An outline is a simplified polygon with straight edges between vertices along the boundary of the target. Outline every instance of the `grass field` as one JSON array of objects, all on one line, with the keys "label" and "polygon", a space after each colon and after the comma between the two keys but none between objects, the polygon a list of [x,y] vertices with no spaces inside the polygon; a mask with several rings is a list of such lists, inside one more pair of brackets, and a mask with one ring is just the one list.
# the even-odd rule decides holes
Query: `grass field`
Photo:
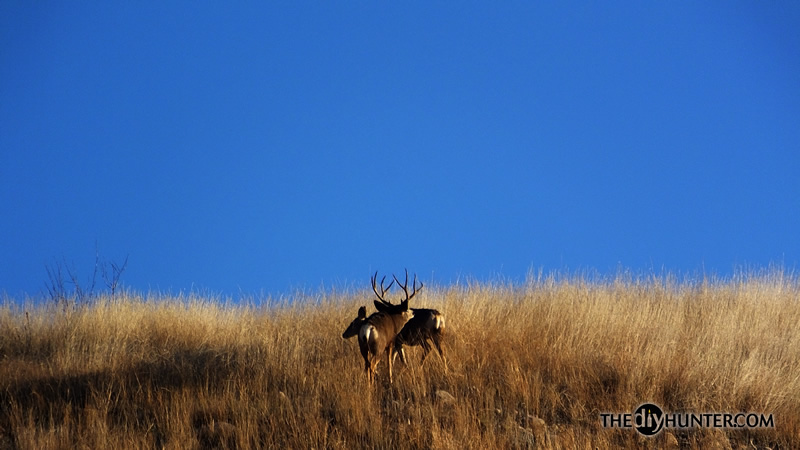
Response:
[{"label": "grass field", "polygon": [[[800,444],[800,283],[779,271],[718,281],[680,282],[668,276],[594,281],[584,277],[532,276],[520,286],[502,282],[426,287],[412,300],[413,306],[437,308],[448,317],[444,343],[448,368],[434,351],[420,366],[421,348],[409,348],[410,365],[395,364],[394,385],[388,385],[385,361],[378,366],[378,382],[369,386],[356,340],[340,338],[361,304],[373,311],[371,291],[332,293],[307,295],[259,306],[230,304],[202,296],[169,297],[126,294],[98,299],[85,306],[20,306],[7,299],[0,311],[0,448],[44,449],[101,448],[565,448],[798,448]],[[673,412],[754,412],[774,415],[773,428],[741,429],[694,428],[665,430],[654,437],[643,437],[635,429],[603,428],[600,413],[630,412],[646,401]]]}]

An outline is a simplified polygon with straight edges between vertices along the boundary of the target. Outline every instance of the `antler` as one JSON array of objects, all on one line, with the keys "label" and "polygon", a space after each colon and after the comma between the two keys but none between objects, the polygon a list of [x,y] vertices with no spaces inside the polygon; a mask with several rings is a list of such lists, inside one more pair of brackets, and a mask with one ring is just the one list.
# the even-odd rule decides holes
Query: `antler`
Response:
[{"label": "antler", "polygon": [[408,273],[406,268],[405,273],[405,283],[400,283],[400,281],[393,275],[394,280],[397,282],[398,286],[402,288],[404,292],[406,297],[404,301],[408,301],[416,294],[418,290],[421,290],[424,285],[421,281],[418,289],[416,286],[417,279],[416,274],[414,274],[413,285],[412,284],[413,290],[410,296],[407,289]]},{"label": "antler", "polygon": [[381,279],[380,286],[380,293],[378,293],[377,286],[377,276],[378,272],[376,272],[371,278],[372,289],[379,300],[384,303],[388,303],[384,298],[385,293],[389,290],[394,283],[393,280],[385,289],[383,286],[386,277],[385,276]]}]

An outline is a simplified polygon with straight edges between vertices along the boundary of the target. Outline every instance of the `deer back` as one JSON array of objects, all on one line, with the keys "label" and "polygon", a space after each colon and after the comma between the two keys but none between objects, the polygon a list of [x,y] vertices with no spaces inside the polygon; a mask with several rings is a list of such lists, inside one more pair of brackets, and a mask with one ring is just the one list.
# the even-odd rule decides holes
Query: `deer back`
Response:
[{"label": "deer back", "polygon": [[374,313],[366,320],[366,324],[372,325],[373,328],[378,332],[381,339],[385,341],[385,345],[389,344],[401,330],[406,322],[408,315],[408,313],[404,311],[396,314],[391,314],[379,311],[379,312]]},{"label": "deer back", "polygon": [[445,323],[443,315],[438,311],[434,309],[416,308],[412,308],[413,316],[405,323],[398,336],[401,341],[410,345],[420,345],[424,339],[428,338],[435,334],[441,334],[444,330]]}]

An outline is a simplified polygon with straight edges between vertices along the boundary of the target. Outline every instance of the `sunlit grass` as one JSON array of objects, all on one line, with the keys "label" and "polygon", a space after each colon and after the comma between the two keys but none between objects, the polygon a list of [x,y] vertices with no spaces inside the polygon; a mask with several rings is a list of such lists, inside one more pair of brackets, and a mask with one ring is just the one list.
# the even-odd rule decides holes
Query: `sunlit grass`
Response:
[{"label": "sunlit grass", "polygon": [[[711,445],[792,448],[800,443],[800,291],[797,280],[778,271],[718,281],[680,282],[671,277],[627,278],[599,281],[579,277],[533,276],[521,286],[503,282],[425,288],[413,301],[415,305],[437,308],[448,317],[444,343],[448,370],[434,351],[420,367],[421,348],[409,348],[410,366],[396,365],[394,385],[387,385],[385,363],[379,364],[377,384],[369,386],[356,340],[343,340],[340,335],[362,304],[372,307],[368,292],[308,295],[267,306],[243,306],[201,297],[147,297],[127,294],[75,308],[5,305],[0,310],[0,448],[270,448],[555,448],[664,447],[673,435],[681,446],[701,449]],[[630,412],[643,402],[654,402],[669,411],[772,412],[776,428],[747,430],[669,430],[654,438],[642,438],[635,430],[603,429],[600,412]]]}]

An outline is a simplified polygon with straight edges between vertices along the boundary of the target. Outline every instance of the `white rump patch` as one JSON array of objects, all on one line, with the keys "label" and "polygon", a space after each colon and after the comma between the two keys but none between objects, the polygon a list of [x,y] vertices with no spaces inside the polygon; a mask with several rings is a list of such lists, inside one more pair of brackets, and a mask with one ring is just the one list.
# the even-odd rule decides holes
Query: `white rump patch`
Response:
[{"label": "white rump patch", "polygon": [[359,339],[365,342],[369,342],[372,337],[377,338],[378,334],[377,329],[373,325],[369,324],[362,327],[360,331]]},{"label": "white rump patch", "polygon": [[426,327],[432,332],[439,331],[444,327],[444,318],[440,315],[431,315],[426,323]]}]

